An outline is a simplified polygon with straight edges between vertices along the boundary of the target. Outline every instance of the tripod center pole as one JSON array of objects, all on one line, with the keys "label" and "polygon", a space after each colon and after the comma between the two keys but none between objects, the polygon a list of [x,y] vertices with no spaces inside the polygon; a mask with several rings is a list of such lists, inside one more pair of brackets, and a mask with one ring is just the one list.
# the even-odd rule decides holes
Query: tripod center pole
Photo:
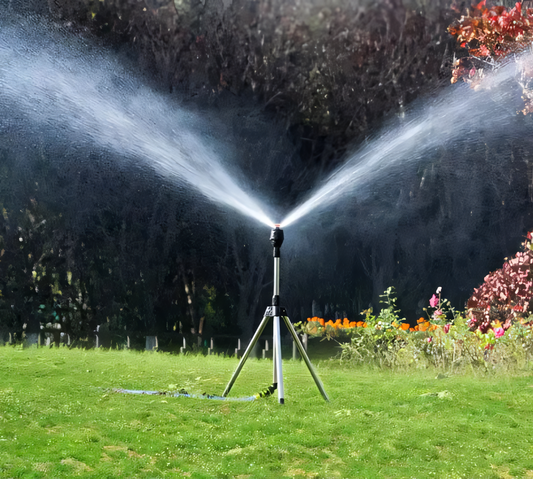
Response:
[{"label": "tripod center pole", "polygon": [[272,305],[275,306],[279,306],[279,302],[280,280],[280,258],[278,257],[274,257],[274,275],[273,296],[273,300]]},{"label": "tripod center pole", "polygon": [[280,285],[280,249],[284,239],[284,235],[283,230],[280,229],[280,225],[275,225],[275,227],[271,232],[270,240],[273,247],[274,267],[274,277],[273,292],[272,305],[274,309],[274,313],[273,316],[280,316],[280,303],[279,299]]}]

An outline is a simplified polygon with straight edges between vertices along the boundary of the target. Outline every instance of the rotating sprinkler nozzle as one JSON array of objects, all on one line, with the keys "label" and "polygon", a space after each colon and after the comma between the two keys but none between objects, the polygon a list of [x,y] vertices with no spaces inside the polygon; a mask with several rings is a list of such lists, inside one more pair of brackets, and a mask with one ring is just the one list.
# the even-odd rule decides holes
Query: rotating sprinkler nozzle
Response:
[{"label": "rotating sprinkler nozzle", "polygon": [[270,241],[274,249],[274,257],[280,257],[280,248],[284,240],[284,234],[282,229],[280,229],[280,225],[276,223],[275,228],[271,229]]}]

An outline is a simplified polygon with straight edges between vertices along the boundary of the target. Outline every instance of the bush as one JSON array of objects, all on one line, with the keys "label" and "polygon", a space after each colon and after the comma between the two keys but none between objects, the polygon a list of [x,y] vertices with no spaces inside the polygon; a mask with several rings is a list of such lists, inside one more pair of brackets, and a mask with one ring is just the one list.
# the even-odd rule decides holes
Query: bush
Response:
[{"label": "bush", "polygon": [[502,268],[486,276],[482,285],[474,291],[467,303],[470,330],[478,330],[484,334],[491,330],[500,328],[507,331],[515,320],[530,326],[533,312],[531,301],[533,297],[533,261],[532,232],[527,234],[526,241],[522,243],[524,251],[518,253],[511,259],[506,260]]}]

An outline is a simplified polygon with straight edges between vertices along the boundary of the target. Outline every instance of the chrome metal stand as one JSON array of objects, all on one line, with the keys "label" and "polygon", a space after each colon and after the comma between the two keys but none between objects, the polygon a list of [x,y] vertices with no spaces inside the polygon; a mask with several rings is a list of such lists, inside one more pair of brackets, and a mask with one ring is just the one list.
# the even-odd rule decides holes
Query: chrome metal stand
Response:
[{"label": "chrome metal stand", "polygon": [[307,354],[284,308],[279,305],[280,252],[280,248],[284,238],[283,232],[278,225],[271,232],[270,240],[274,248],[274,288],[272,302],[272,306],[267,307],[261,323],[254,334],[237,367],[226,387],[223,393],[224,398],[228,395],[239,374],[250,354],[260,337],[269,320],[273,318],[273,386],[277,388],[278,402],[284,405],[284,391],[282,367],[280,324],[282,318],[287,327],[318,389],[325,400],[330,401],[319,378],[311,363]]}]

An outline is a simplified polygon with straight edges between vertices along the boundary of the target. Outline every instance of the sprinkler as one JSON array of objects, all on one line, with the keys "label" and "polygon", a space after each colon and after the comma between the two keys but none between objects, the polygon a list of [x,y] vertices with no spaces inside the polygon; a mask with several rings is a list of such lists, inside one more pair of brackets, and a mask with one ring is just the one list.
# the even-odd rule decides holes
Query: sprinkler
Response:
[{"label": "sprinkler", "polygon": [[303,346],[284,308],[280,306],[280,249],[284,240],[284,234],[278,223],[271,231],[270,240],[273,247],[274,269],[274,273],[272,305],[266,308],[262,321],[254,334],[237,367],[226,387],[223,393],[223,398],[228,395],[241,370],[269,320],[273,318],[273,384],[270,388],[277,389],[278,401],[280,404],[284,404],[284,392],[282,366],[280,324],[282,318],[291,335],[318,389],[325,400],[330,401],[319,378],[315,371]]}]

